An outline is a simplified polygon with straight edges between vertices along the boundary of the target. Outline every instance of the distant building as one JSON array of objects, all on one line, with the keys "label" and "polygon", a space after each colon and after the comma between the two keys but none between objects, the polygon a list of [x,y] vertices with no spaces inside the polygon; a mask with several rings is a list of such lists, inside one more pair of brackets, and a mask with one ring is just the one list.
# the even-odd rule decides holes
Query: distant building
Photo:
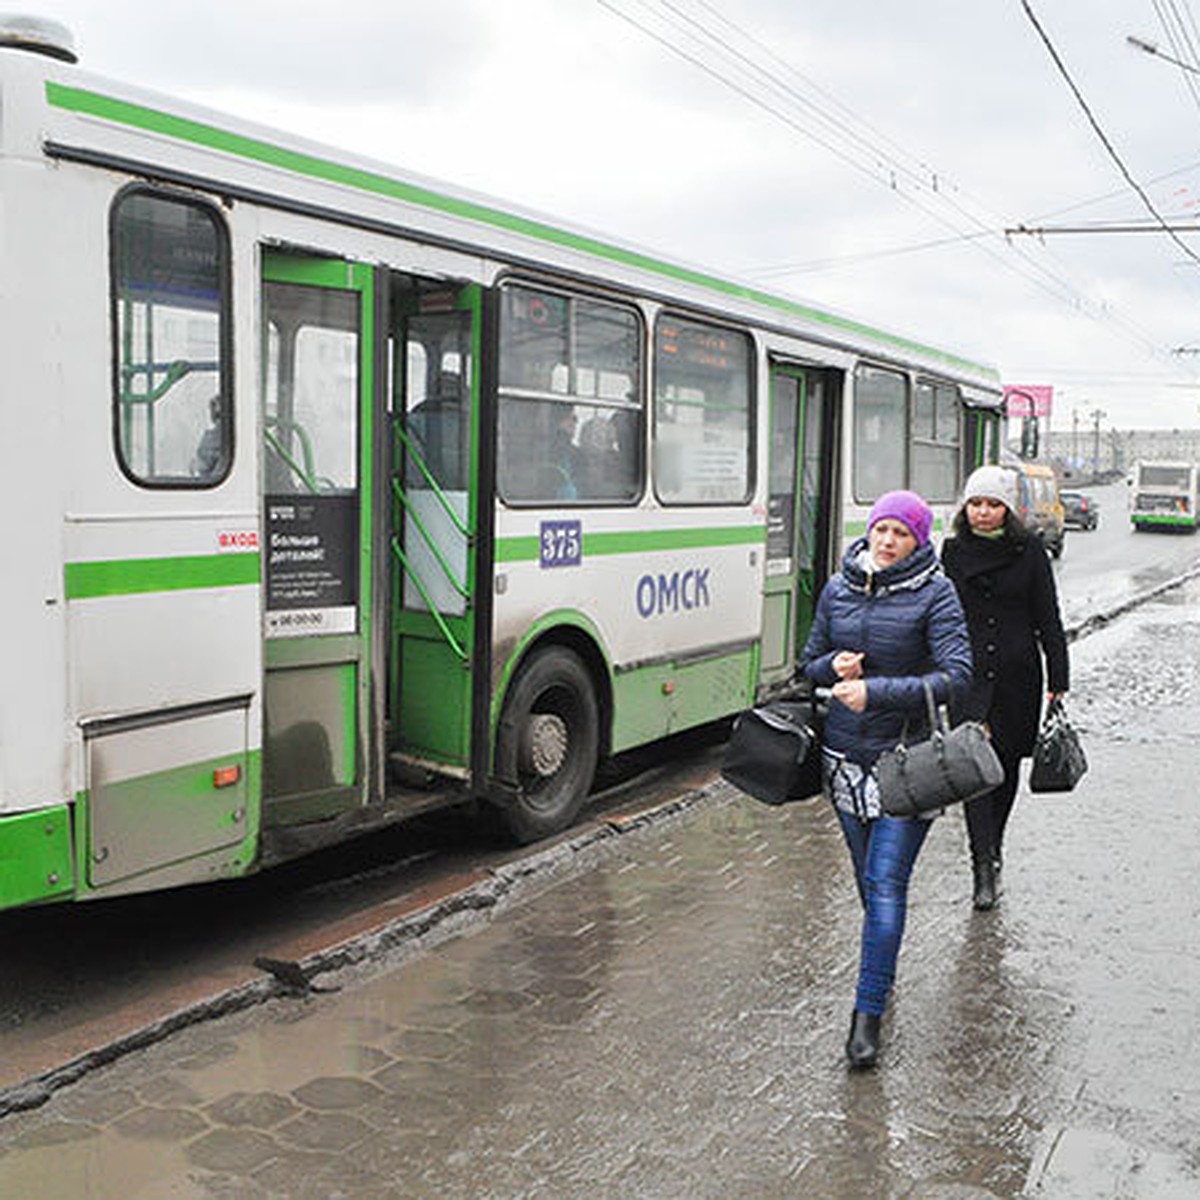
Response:
[{"label": "distant building", "polygon": [[[1076,431],[1041,431],[1038,460],[1054,464],[1064,482],[1087,481],[1097,476],[1126,474],[1134,462],[1143,460],[1200,461],[1200,429],[1128,430],[1081,428]],[[1020,439],[1009,437],[1007,448],[1016,456],[1020,450]]]}]

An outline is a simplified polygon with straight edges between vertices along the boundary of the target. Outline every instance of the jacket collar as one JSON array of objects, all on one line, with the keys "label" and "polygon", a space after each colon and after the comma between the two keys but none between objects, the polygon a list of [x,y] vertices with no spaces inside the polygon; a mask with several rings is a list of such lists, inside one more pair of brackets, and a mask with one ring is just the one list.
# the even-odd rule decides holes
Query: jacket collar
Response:
[{"label": "jacket collar", "polygon": [[862,564],[863,552],[869,543],[867,537],[859,537],[847,550],[842,563],[842,575],[851,590],[870,595],[882,595],[901,591],[914,590],[924,585],[931,578],[941,572],[940,564],[931,544],[927,543],[918,547],[903,560],[875,572],[867,571]]},{"label": "jacket collar", "polygon": [[953,538],[957,548],[956,565],[964,577],[970,577],[990,571],[1014,561],[1024,552],[1026,542],[1007,536],[998,540],[987,539],[975,536],[968,531]]}]

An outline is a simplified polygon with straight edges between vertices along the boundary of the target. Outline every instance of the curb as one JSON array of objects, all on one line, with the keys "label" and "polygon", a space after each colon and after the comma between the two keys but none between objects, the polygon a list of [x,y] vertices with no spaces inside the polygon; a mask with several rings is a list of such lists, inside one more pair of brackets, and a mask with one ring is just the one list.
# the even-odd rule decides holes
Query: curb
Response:
[{"label": "curb", "polygon": [[1068,643],[1073,642],[1104,627],[1113,620],[1139,606],[1200,576],[1200,562],[1181,574],[1114,604],[1109,608],[1090,614],[1065,630]]},{"label": "curb", "polygon": [[[713,799],[722,786],[718,780],[651,807],[607,813],[568,832],[556,841],[506,865],[466,876],[468,883],[430,903],[424,895],[407,898],[410,907],[399,916],[386,917],[380,924],[294,960],[307,985],[315,978],[402,953],[401,962],[453,935],[483,912],[498,914],[531,889],[586,868],[597,853],[619,844],[621,838],[660,827]],[[324,990],[291,987],[272,976],[256,972],[255,978],[189,1004],[20,1082],[0,1089],[0,1118],[43,1105],[53,1094],[95,1070],[190,1027],[240,1012],[277,998]],[[380,906],[386,912],[406,902],[401,900]]]}]

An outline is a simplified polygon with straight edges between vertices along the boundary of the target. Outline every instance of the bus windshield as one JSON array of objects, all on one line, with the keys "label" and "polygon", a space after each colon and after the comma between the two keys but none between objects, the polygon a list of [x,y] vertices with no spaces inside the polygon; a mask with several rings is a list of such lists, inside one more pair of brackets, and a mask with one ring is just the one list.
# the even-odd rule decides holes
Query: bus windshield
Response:
[{"label": "bus windshield", "polygon": [[1140,469],[1139,486],[1146,487],[1157,487],[1181,490],[1188,490],[1190,483],[1190,468],[1181,465],[1143,464]]}]

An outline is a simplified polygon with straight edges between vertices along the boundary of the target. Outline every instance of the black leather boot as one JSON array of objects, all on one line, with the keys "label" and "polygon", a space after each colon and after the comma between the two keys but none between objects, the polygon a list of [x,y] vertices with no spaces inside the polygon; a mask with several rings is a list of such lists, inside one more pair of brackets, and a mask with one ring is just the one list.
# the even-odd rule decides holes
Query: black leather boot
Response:
[{"label": "black leather boot", "polygon": [[999,892],[995,865],[990,855],[973,860],[974,889],[973,894],[973,908],[978,911],[987,911],[993,909],[997,902]]},{"label": "black leather boot", "polygon": [[876,1066],[879,1051],[881,1018],[877,1015],[863,1013],[856,1010],[852,1014],[850,1033],[846,1045],[846,1055],[851,1069],[869,1069]]}]

